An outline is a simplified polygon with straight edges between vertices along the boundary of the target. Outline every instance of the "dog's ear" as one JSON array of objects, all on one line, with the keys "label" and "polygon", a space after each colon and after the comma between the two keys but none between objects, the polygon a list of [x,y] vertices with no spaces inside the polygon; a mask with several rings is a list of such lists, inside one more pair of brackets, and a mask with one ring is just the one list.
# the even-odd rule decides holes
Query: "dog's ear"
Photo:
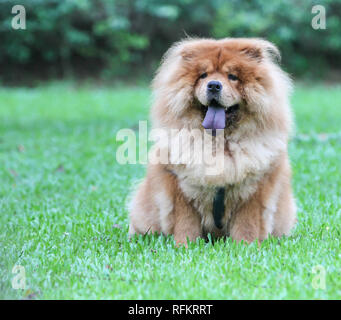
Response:
[{"label": "dog's ear", "polygon": [[262,61],[263,57],[261,49],[253,46],[246,46],[241,49],[240,52],[248,56],[248,57],[257,61],[260,62]]},{"label": "dog's ear", "polygon": [[179,54],[182,58],[185,61],[189,61],[193,59],[197,54],[197,44],[196,46],[197,41],[195,41],[196,39],[190,37],[186,37],[186,38],[179,42],[178,44]]},{"label": "dog's ear", "polygon": [[191,48],[188,48],[184,47],[180,52],[181,57],[186,61],[189,61],[193,59],[195,55],[195,50]]},{"label": "dog's ear", "polygon": [[250,39],[241,49],[240,51],[252,59],[254,59],[259,62],[263,61],[265,59],[269,59],[274,62],[276,63],[280,63],[281,59],[281,57],[280,53],[278,49],[275,45],[268,41],[261,39]]},{"label": "dog's ear", "polygon": [[281,55],[279,50],[275,45],[270,42],[263,40],[262,40],[264,48],[265,51],[268,57],[273,61],[277,63],[280,63],[281,61]]},{"label": "dog's ear", "polygon": [[164,59],[171,58],[179,58],[179,57],[185,61],[190,61],[196,54],[196,50],[194,46],[193,47],[193,42],[194,42],[192,38],[187,38],[185,39],[177,42],[172,45],[169,49],[164,56]]}]

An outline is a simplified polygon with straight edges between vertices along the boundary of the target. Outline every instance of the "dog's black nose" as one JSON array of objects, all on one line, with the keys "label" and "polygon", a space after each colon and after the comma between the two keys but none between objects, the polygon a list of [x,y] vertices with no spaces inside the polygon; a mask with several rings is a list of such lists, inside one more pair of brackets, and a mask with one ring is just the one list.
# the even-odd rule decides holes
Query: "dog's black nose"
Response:
[{"label": "dog's black nose", "polygon": [[212,93],[219,93],[221,91],[222,87],[222,86],[221,82],[217,81],[210,81],[207,85],[207,90]]}]

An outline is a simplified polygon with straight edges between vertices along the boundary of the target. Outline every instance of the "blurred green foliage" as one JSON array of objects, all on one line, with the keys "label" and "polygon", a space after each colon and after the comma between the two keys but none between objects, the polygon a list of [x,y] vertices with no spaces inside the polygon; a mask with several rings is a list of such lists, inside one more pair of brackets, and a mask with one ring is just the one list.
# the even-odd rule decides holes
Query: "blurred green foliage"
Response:
[{"label": "blurred green foliage", "polygon": [[[133,77],[139,74],[154,71],[164,51],[174,42],[186,36],[211,36],[216,38],[241,36],[252,37],[263,37],[275,43],[281,50],[283,57],[283,64],[292,74],[301,75],[340,69],[341,63],[341,0],[323,0],[319,1],[305,0],[250,1],[244,0],[203,0],[199,1],[191,0],[21,0],[20,4],[26,7],[26,30],[12,30],[11,23],[13,16],[11,10],[14,5],[19,4],[17,0],[0,0],[0,65],[3,71],[0,76],[4,77],[11,67],[38,75],[45,70],[52,74],[64,76],[81,72],[95,72],[107,78],[128,76]],[[326,30],[314,30],[311,25],[312,17],[312,7],[318,3],[326,8]]]}]

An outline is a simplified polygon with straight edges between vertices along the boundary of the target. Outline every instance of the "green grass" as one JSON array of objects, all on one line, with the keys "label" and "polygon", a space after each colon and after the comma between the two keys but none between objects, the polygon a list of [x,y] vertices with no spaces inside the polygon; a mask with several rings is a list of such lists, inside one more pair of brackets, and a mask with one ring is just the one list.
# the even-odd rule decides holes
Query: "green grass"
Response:
[{"label": "green grass", "polygon": [[[147,119],[150,91],[145,88],[105,88],[77,87],[63,83],[32,89],[0,89],[0,298],[67,299],[266,299],[339,299],[341,295],[340,258],[341,184],[341,87],[298,86],[293,97],[293,103],[297,126],[296,133],[289,146],[294,176],[293,183],[298,205],[298,223],[291,237],[265,240],[259,249],[254,243],[248,246],[220,241],[213,244],[202,241],[190,244],[189,249],[175,248],[171,237],[148,236],[129,242],[127,238],[128,220],[124,206],[131,184],[144,176],[144,167],[139,165],[120,165],[115,162],[115,151],[118,145],[115,139],[117,130],[122,127],[137,128],[138,120]],[[13,265],[24,265],[26,274],[26,290],[13,290],[11,283]],[[312,288],[313,266],[322,265],[326,272],[326,289]]]}]

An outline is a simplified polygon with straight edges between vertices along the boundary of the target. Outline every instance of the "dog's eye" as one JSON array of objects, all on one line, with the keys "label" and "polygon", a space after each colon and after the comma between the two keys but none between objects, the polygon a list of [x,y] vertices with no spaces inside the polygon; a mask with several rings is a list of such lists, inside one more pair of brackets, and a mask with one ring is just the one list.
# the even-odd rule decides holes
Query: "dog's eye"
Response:
[{"label": "dog's eye", "polygon": [[207,77],[207,73],[206,72],[200,75],[200,79],[203,79]]},{"label": "dog's eye", "polygon": [[239,80],[237,76],[233,74],[228,74],[228,79],[234,81]]}]

